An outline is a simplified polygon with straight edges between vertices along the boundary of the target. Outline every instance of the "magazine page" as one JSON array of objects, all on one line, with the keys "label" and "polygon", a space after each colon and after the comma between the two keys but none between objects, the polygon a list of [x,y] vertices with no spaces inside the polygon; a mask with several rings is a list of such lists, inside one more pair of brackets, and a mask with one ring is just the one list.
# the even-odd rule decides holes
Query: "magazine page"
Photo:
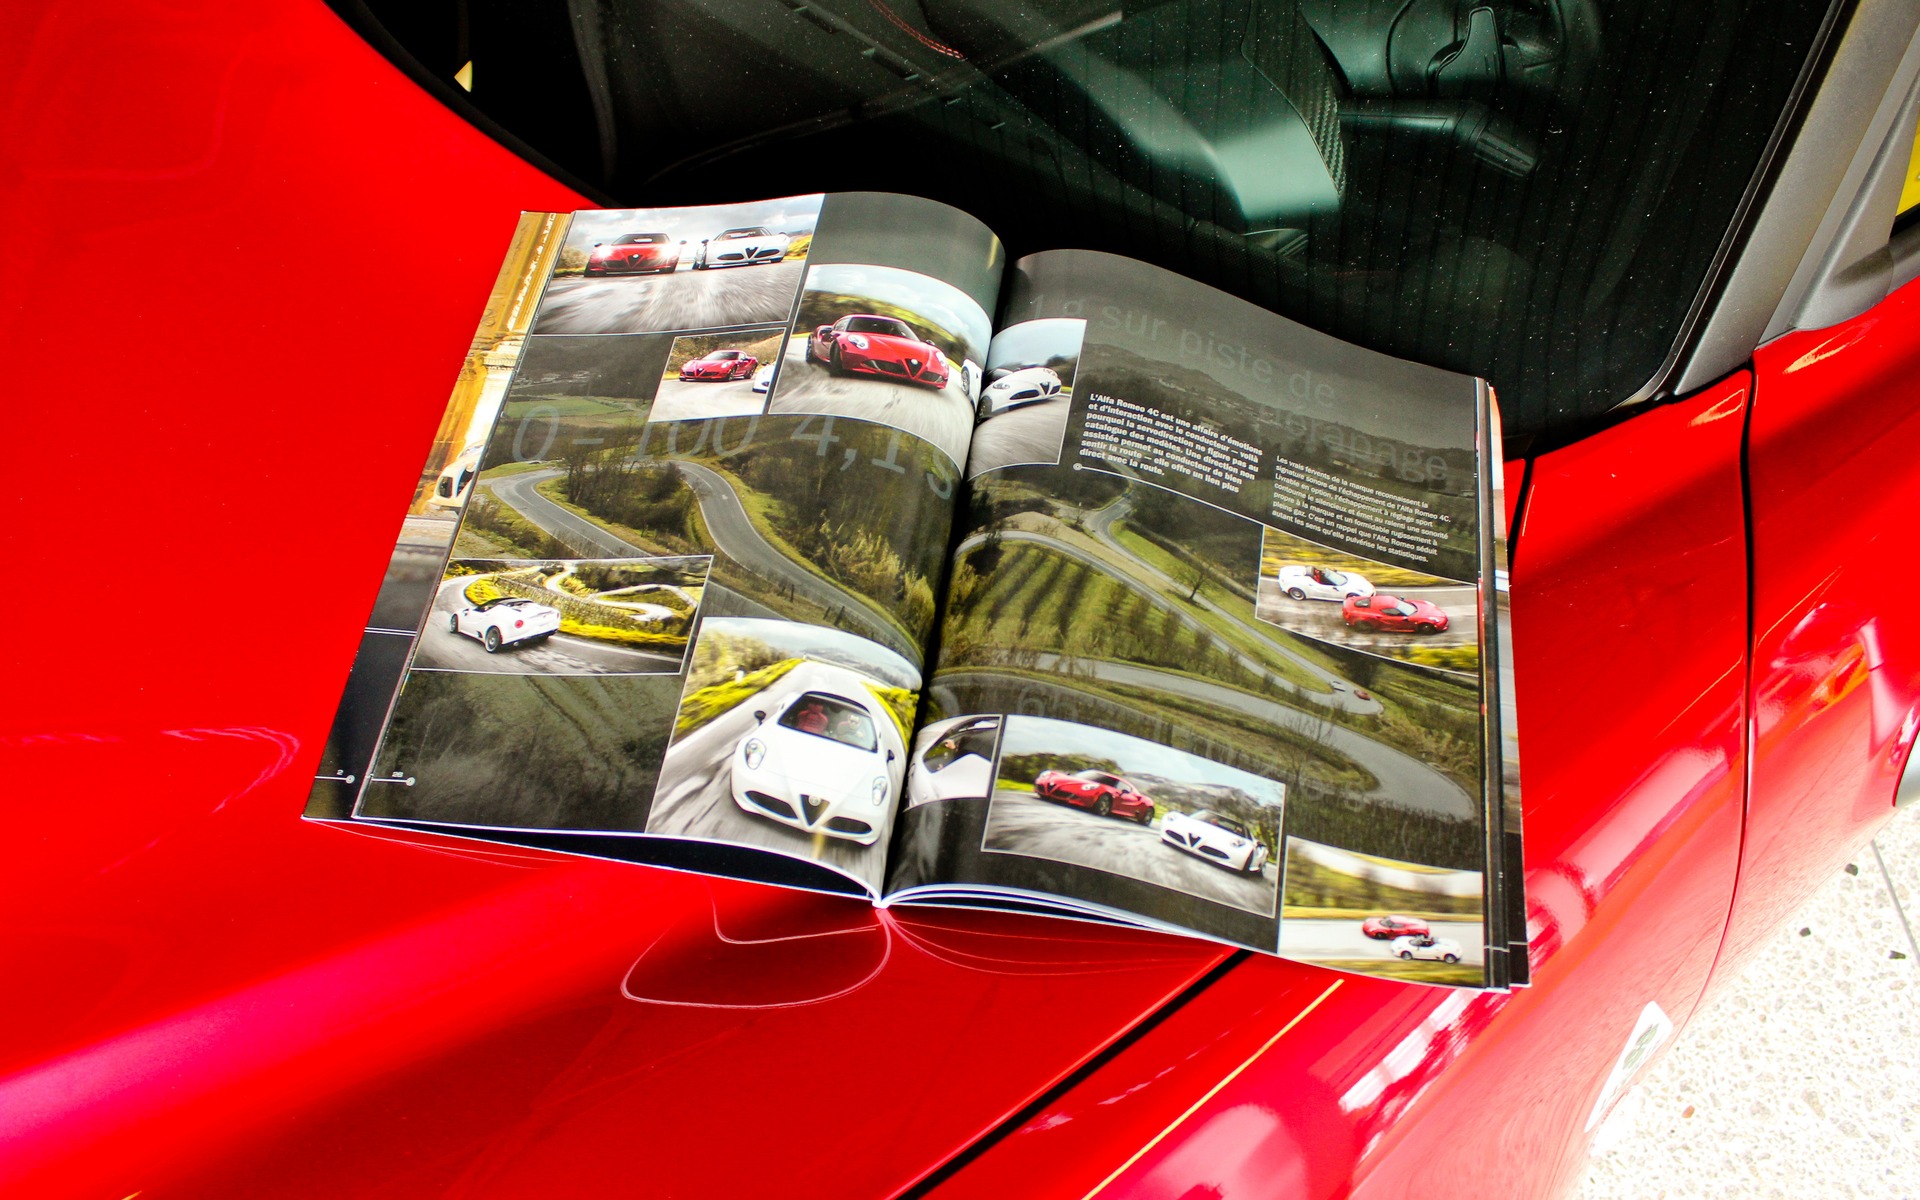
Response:
[{"label": "magazine page", "polygon": [[923,733],[915,746],[890,892],[961,885],[1048,893],[1268,951],[1354,970],[1438,983],[1485,984],[1486,801],[1478,597],[1481,555],[1476,443],[1483,384],[1344,344],[1191,281],[1114,256],[1066,250],[1019,261],[986,367],[962,523]]},{"label": "magazine page", "polygon": [[[512,336],[494,337],[455,395],[455,425],[431,458],[361,656],[311,814],[413,824],[817,886],[878,890],[917,706],[1004,261],[992,232],[954,209],[906,197],[855,193],[681,209],[595,211],[542,220],[538,255],[516,254]],[[716,846],[766,852],[823,868],[833,880],[752,854],[722,856]]]}]

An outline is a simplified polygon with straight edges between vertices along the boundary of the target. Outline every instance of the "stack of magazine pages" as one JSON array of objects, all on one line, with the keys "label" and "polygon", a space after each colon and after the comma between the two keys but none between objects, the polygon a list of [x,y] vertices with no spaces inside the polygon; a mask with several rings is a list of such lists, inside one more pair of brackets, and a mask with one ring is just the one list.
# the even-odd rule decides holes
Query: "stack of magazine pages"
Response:
[{"label": "stack of magazine pages", "polygon": [[908,196],[852,192],[703,207],[524,215],[420,479],[320,764],[307,816],[424,829],[902,903],[1044,912],[1194,935],[1343,970],[1434,984],[1505,989],[1528,981],[1497,413],[1486,383],[1352,346],[1165,270],[1104,253],[1058,249],[1009,262],[995,233],[959,210]]}]

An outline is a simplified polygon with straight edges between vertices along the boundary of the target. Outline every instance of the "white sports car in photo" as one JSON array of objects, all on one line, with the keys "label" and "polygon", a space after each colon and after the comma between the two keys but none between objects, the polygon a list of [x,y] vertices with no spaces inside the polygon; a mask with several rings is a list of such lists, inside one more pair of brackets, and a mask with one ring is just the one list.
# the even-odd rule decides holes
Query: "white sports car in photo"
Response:
[{"label": "white sports car in photo", "polygon": [[1278,582],[1290,597],[1296,600],[1320,600],[1343,602],[1348,596],[1371,596],[1375,588],[1365,577],[1353,572],[1344,572],[1324,567],[1312,567],[1295,564],[1281,567],[1277,574]]},{"label": "white sports car in photo", "polygon": [[888,767],[894,752],[880,748],[880,727],[889,718],[870,701],[822,691],[804,691],[782,701],[772,712],[756,711],[757,727],[741,740],[733,753],[730,792],[737,805],[746,811],[804,831],[871,845],[879,838],[892,796]]},{"label": "white sports car in photo", "polygon": [[912,759],[908,789],[910,804],[966,798],[985,799],[992,794],[995,752],[1001,717],[995,715],[960,718],[931,725],[923,733],[925,748]]},{"label": "white sports car in photo", "polygon": [[1163,818],[1160,837],[1163,842],[1219,865],[1250,875],[1260,875],[1268,859],[1268,848],[1252,836],[1251,831],[1237,818],[1204,810],[1188,814],[1170,812]]},{"label": "white sports car in photo", "polygon": [[776,364],[771,361],[760,366],[753,375],[751,389],[754,393],[763,394],[769,391],[773,380]]},{"label": "white sports car in photo", "polygon": [[1449,939],[1437,938],[1430,935],[1413,935],[1396,938],[1391,945],[1391,952],[1397,957],[1407,960],[1421,959],[1457,963],[1461,957],[1459,944]]},{"label": "white sports car in photo", "polygon": [[980,393],[977,417],[984,419],[1011,409],[1056,398],[1061,393],[1062,383],[1057,373],[1047,367],[1030,367],[1006,372],[992,371],[992,379]]},{"label": "white sports car in photo", "polygon": [[508,645],[544,639],[560,629],[561,616],[558,610],[531,600],[512,596],[503,596],[488,600],[474,606],[454,611],[449,618],[449,628],[453,633],[473,637],[481,641],[488,652],[493,653]]},{"label": "white sports car in photo", "polygon": [[757,226],[728,229],[712,238],[702,241],[692,264],[693,269],[698,270],[783,261],[792,241],[790,236]]}]

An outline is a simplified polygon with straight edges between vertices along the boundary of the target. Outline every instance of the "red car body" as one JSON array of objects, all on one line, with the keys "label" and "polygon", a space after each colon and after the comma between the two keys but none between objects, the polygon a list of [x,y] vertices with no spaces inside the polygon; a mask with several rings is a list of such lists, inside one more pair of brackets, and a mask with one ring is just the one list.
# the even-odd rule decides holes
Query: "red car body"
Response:
[{"label": "red car body", "polygon": [[1145,824],[1150,822],[1155,808],[1154,803],[1125,778],[1092,769],[1071,773],[1049,770],[1039,773],[1034,782],[1034,793],[1043,799],[1093,811],[1102,816],[1113,815]]},{"label": "red car body", "polygon": [[1422,634],[1438,633],[1448,629],[1449,619],[1446,613],[1430,602],[1377,593],[1371,596],[1348,596],[1342,603],[1342,618],[1348,626],[1364,631],[1407,632]]},{"label": "red car body", "polygon": [[611,243],[594,244],[583,272],[589,276],[617,273],[670,273],[678,268],[680,257],[680,244],[661,233],[636,233],[623,235]]},{"label": "red car body", "polygon": [[735,350],[717,350],[684,363],[680,371],[680,378],[685,381],[725,381],[751,377],[760,364],[757,357]]},{"label": "red car body", "polygon": [[829,325],[819,326],[809,338],[806,349],[807,361],[826,365],[832,372],[871,375],[941,389],[947,386],[950,370],[946,356],[935,346],[919,338],[909,326],[894,318],[865,314],[850,314]]},{"label": "red car body", "polygon": [[1411,917],[1391,915],[1363,920],[1362,931],[1368,937],[1374,939],[1390,939],[1402,936],[1431,934],[1431,930],[1427,922]]},{"label": "red car body", "polygon": [[[1509,460],[1514,637],[1524,725],[1531,989],[1478,996],[1353,976],[1186,939],[1036,918],[899,909],[451,838],[307,824],[298,817],[394,536],[518,211],[588,204],[445,108],[315,2],[121,0],[107,7],[26,3],[0,47],[9,118],[0,135],[0,266],[14,395],[67,398],[11,410],[13,561],[66,562],[86,517],[130,521],[99,506],[100,441],[73,436],[78,410],[168,479],[142,491],[134,530],[183,531],[225,580],[280,579],[288,562],[327,562],[331,584],[302,594],[297,638],[279,604],[233,605],[218,637],[15,638],[0,732],[9,820],[0,929],[0,1195],[370,1197],[648,1194],[812,1198],[1213,1195],[1383,1200],[1560,1194],[1585,1170],[1591,1108],[1647,1003],[1683,1023],[1891,815],[1920,721],[1920,613],[1886,600],[1920,589],[1920,555],[1887,551],[1920,501],[1920,282],[1803,328],[1749,332],[1732,365],[1568,443]],[[311,371],[318,315],[351,310],[358,336],[328,339],[384,419],[340,402],[336,373]],[[166,329],[167,370],[75,372],[108,342]],[[858,1152],[804,1120],[739,1122],[741,1112],[860,1112]],[[260,284],[257,249],[302,233],[298,285]],[[108,286],[78,263],[115,256],[131,235],[142,245],[139,287]],[[450,249],[429,273],[394,269],[369,287],[368,264],[415,262],[423,220]],[[1850,146],[1801,169],[1797,143],[1783,172],[1840,193]],[[1761,224],[1754,242],[1792,267],[1810,238]],[[1632,621],[1591,621],[1593,596],[1634,597]],[[859,1030],[859,1053],[821,1054],[822,1029]],[[1716,596],[1723,620],[1667,598]],[[273,496],[272,537],[244,500]]]}]

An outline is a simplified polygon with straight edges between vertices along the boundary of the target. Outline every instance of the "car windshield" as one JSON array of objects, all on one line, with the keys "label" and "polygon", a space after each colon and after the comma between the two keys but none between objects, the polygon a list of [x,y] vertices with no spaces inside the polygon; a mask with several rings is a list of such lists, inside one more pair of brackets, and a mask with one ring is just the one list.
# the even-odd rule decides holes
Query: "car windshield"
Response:
[{"label": "car windshield", "polygon": [[903,322],[895,319],[875,316],[850,317],[845,328],[848,332],[884,335],[911,339],[915,337],[912,329]]},{"label": "car windshield", "polygon": [[665,235],[657,233],[634,233],[621,236],[615,244],[619,245],[658,244],[665,242]]},{"label": "car windshield", "polygon": [[778,723],[785,727],[871,752],[878,749],[874,721],[862,707],[842,698],[818,692],[804,694],[784,712]]},{"label": "car windshield", "polygon": [[737,240],[769,236],[768,231],[763,228],[757,228],[734,229],[723,232],[717,240]]},{"label": "car windshield", "polygon": [[1401,601],[1385,610],[1390,614],[1404,617],[1414,615],[1417,611],[1416,605],[1406,601]]},{"label": "car windshield", "polygon": [[525,605],[531,604],[533,602],[524,598],[508,596],[497,596],[482,602],[475,607],[483,612],[498,607],[505,607]]},{"label": "car windshield", "polygon": [[1243,838],[1250,838],[1249,830],[1243,823],[1234,818],[1211,812],[1203,811],[1194,814],[1195,819],[1215,826]]},{"label": "car windshield", "polygon": [[1325,583],[1332,586],[1341,586],[1347,582],[1347,577],[1340,572],[1328,569],[1321,572],[1322,578]]},{"label": "car windshield", "polygon": [[1088,769],[1075,773],[1074,777],[1080,779],[1111,786],[1122,786],[1124,781],[1113,775],[1101,771]]},{"label": "car windshield", "polygon": [[1009,258],[1065,245],[1143,258],[1364,346],[1488,378],[1498,390],[1509,435],[1577,429],[1651,383],[1686,337],[1688,314],[1733,234],[1733,219],[1759,172],[1834,0],[1260,0],[1167,0],[1120,6],[1105,0],[811,0],[763,6],[727,0],[600,0],[592,5],[469,0],[433,17],[408,0],[335,5],[422,73],[448,82],[481,44],[500,47],[489,83],[468,93],[448,84],[448,103],[475,107],[616,204],[688,205],[817,192],[876,190],[926,196],[968,210],[1004,238]]},{"label": "car windshield", "polygon": [[742,354],[736,350],[724,350],[710,353],[705,358],[709,361],[724,361],[737,360]]}]

